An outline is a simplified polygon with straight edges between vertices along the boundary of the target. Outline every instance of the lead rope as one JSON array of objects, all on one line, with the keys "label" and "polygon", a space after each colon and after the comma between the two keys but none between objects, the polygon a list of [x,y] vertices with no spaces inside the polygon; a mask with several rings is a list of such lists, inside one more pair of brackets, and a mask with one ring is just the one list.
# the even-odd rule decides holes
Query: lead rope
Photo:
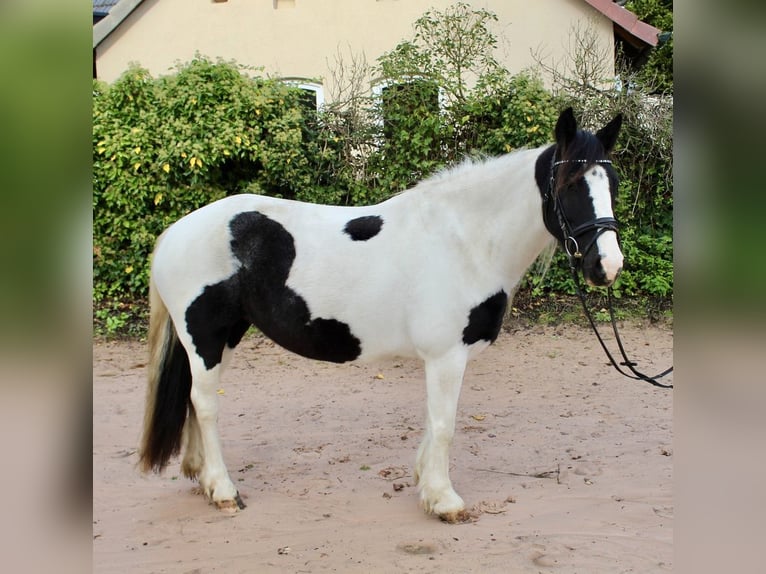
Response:
[{"label": "lead rope", "polygon": [[[664,371],[654,376],[649,376],[642,373],[635,368],[636,363],[628,359],[618,332],[612,304],[612,291],[611,287],[607,287],[608,306],[611,322],[618,347],[624,360],[623,363],[618,364],[611,354],[599,332],[588,308],[584,293],[580,283],[576,268],[571,263],[570,265],[577,293],[581,301],[586,316],[601,346],[613,367],[622,375],[635,380],[641,380],[649,383],[657,387],[668,389],[672,389],[674,385],[660,383],[657,379],[662,378],[674,370],[672,366]],[[633,374],[633,375],[627,373],[620,368],[620,365],[626,366]]]}]

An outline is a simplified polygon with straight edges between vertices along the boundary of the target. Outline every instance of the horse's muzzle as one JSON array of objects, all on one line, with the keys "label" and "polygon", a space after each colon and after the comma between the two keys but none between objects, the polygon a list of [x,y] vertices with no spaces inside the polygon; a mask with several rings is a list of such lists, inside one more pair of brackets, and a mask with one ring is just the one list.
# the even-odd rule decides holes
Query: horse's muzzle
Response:
[{"label": "horse's muzzle", "polygon": [[583,276],[587,284],[596,287],[609,287],[616,281],[622,271],[622,257],[620,257],[619,262],[615,261],[606,261],[606,258],[602,258],[591,270],[583,269]]}]

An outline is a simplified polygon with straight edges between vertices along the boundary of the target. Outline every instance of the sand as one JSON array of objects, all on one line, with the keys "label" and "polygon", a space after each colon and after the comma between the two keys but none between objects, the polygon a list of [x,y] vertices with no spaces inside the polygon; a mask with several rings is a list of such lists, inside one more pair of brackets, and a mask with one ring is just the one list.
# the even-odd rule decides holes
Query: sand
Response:
[{"label": "sand", "polygon": [[[332,365],[301,359],[256,336],[246,337],[221,381],[219,425],[226,464],[248,508],[232,516],[217,511],[180,472],[178,459],[161,475],[141,475],[136,466],[145,388],[145,345],[138,342],[94,342],[93,537],[94,571],[121,573],[401,572],[640,573],[673,571],[673,451],[672,392],[624,378],[608,365],[594,336],[579,326],[563,325],[505,330],[495,344],[469,364],[462,391],[451,458],[451,481],[471,511],[472,521],[452,526],[421,512],[413,476],[414,457],[423,431],[425,389],[422,365],[409,359],[361,365]],[[658,372],[672,363],[673,332],[669,327],[629,323],[622,331],[627,351],[645,372]]]}]

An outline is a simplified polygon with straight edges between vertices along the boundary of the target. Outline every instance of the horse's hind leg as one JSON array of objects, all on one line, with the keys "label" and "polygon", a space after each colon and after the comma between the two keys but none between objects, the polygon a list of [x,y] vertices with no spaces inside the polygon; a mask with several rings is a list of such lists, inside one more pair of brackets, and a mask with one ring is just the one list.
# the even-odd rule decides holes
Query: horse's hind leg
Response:
[{"label": "horse's hind leg", "polygon": [[192,376],[191,400],[194,411],[187,421],[186,452],[182,465],[183,472],[188,475],[196,474],[203,492],[207,496],[221,509],[233,511],[244,507],[237,490],[231,480],[224,462],[217,428],[218,408],[218,393],[221,367],[220,363],[209,369],[197,355],[190,357]]},{"label": "horse's hind leg", "polygon": [[454,491],[449,476],[449,448],[453,439],[458,400],[467,358],[465,348],[459,347],[439,359],[429,359],[425,361],[427,392],[427,420],[426,431],[417,454],[415,473],[419,485],[421,502],[426,512],[435,514],[447,522],[457,522],[465,519],[465,505],[461,497]]},{"label": "horse's hind leg", "polygon": [[224,462],[217,425],[219,400],[220,377],[226,362],[248,327],[249,323],[236,317],[237,308],[228,289],[224,286],[219,285],[207,288],[186,310],[185,317],[188,332],[183,337],[189,358],[192,380],[190,395],[191,406],[185,429],[185,441],[186,451],[182,464],[183,473],[191,477],[196,476],[203,491],[219,508],[234,511],[245,506],[230,478]]},{"label": "horse's hind leg", "polygon": [[[186,477],[194,480],[199,478],[205,459],[201,432],[194,405],[190,406],[183,432],[184,455],[181,466],[181,470]],[[224,349],[222,360],[219,366],[219,376],[222,375],[223,371],[227,364],[229,359],[233,352],[233,348],[227,345]]]}]

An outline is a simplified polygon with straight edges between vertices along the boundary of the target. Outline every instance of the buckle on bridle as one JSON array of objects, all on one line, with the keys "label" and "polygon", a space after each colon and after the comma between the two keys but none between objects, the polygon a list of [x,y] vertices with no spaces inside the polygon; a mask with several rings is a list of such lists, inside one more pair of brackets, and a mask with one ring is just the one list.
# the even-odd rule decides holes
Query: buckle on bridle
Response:
[{"label": "buckle on bridle", "polygon": [[[572,235],[568,235],[563,242],[565,251],[570,258],[580,259],[584,256],[580,250],[579,245],[576,239]],[[572,245],[573,243],[574,249],[570,249],[570,241]]]}]

